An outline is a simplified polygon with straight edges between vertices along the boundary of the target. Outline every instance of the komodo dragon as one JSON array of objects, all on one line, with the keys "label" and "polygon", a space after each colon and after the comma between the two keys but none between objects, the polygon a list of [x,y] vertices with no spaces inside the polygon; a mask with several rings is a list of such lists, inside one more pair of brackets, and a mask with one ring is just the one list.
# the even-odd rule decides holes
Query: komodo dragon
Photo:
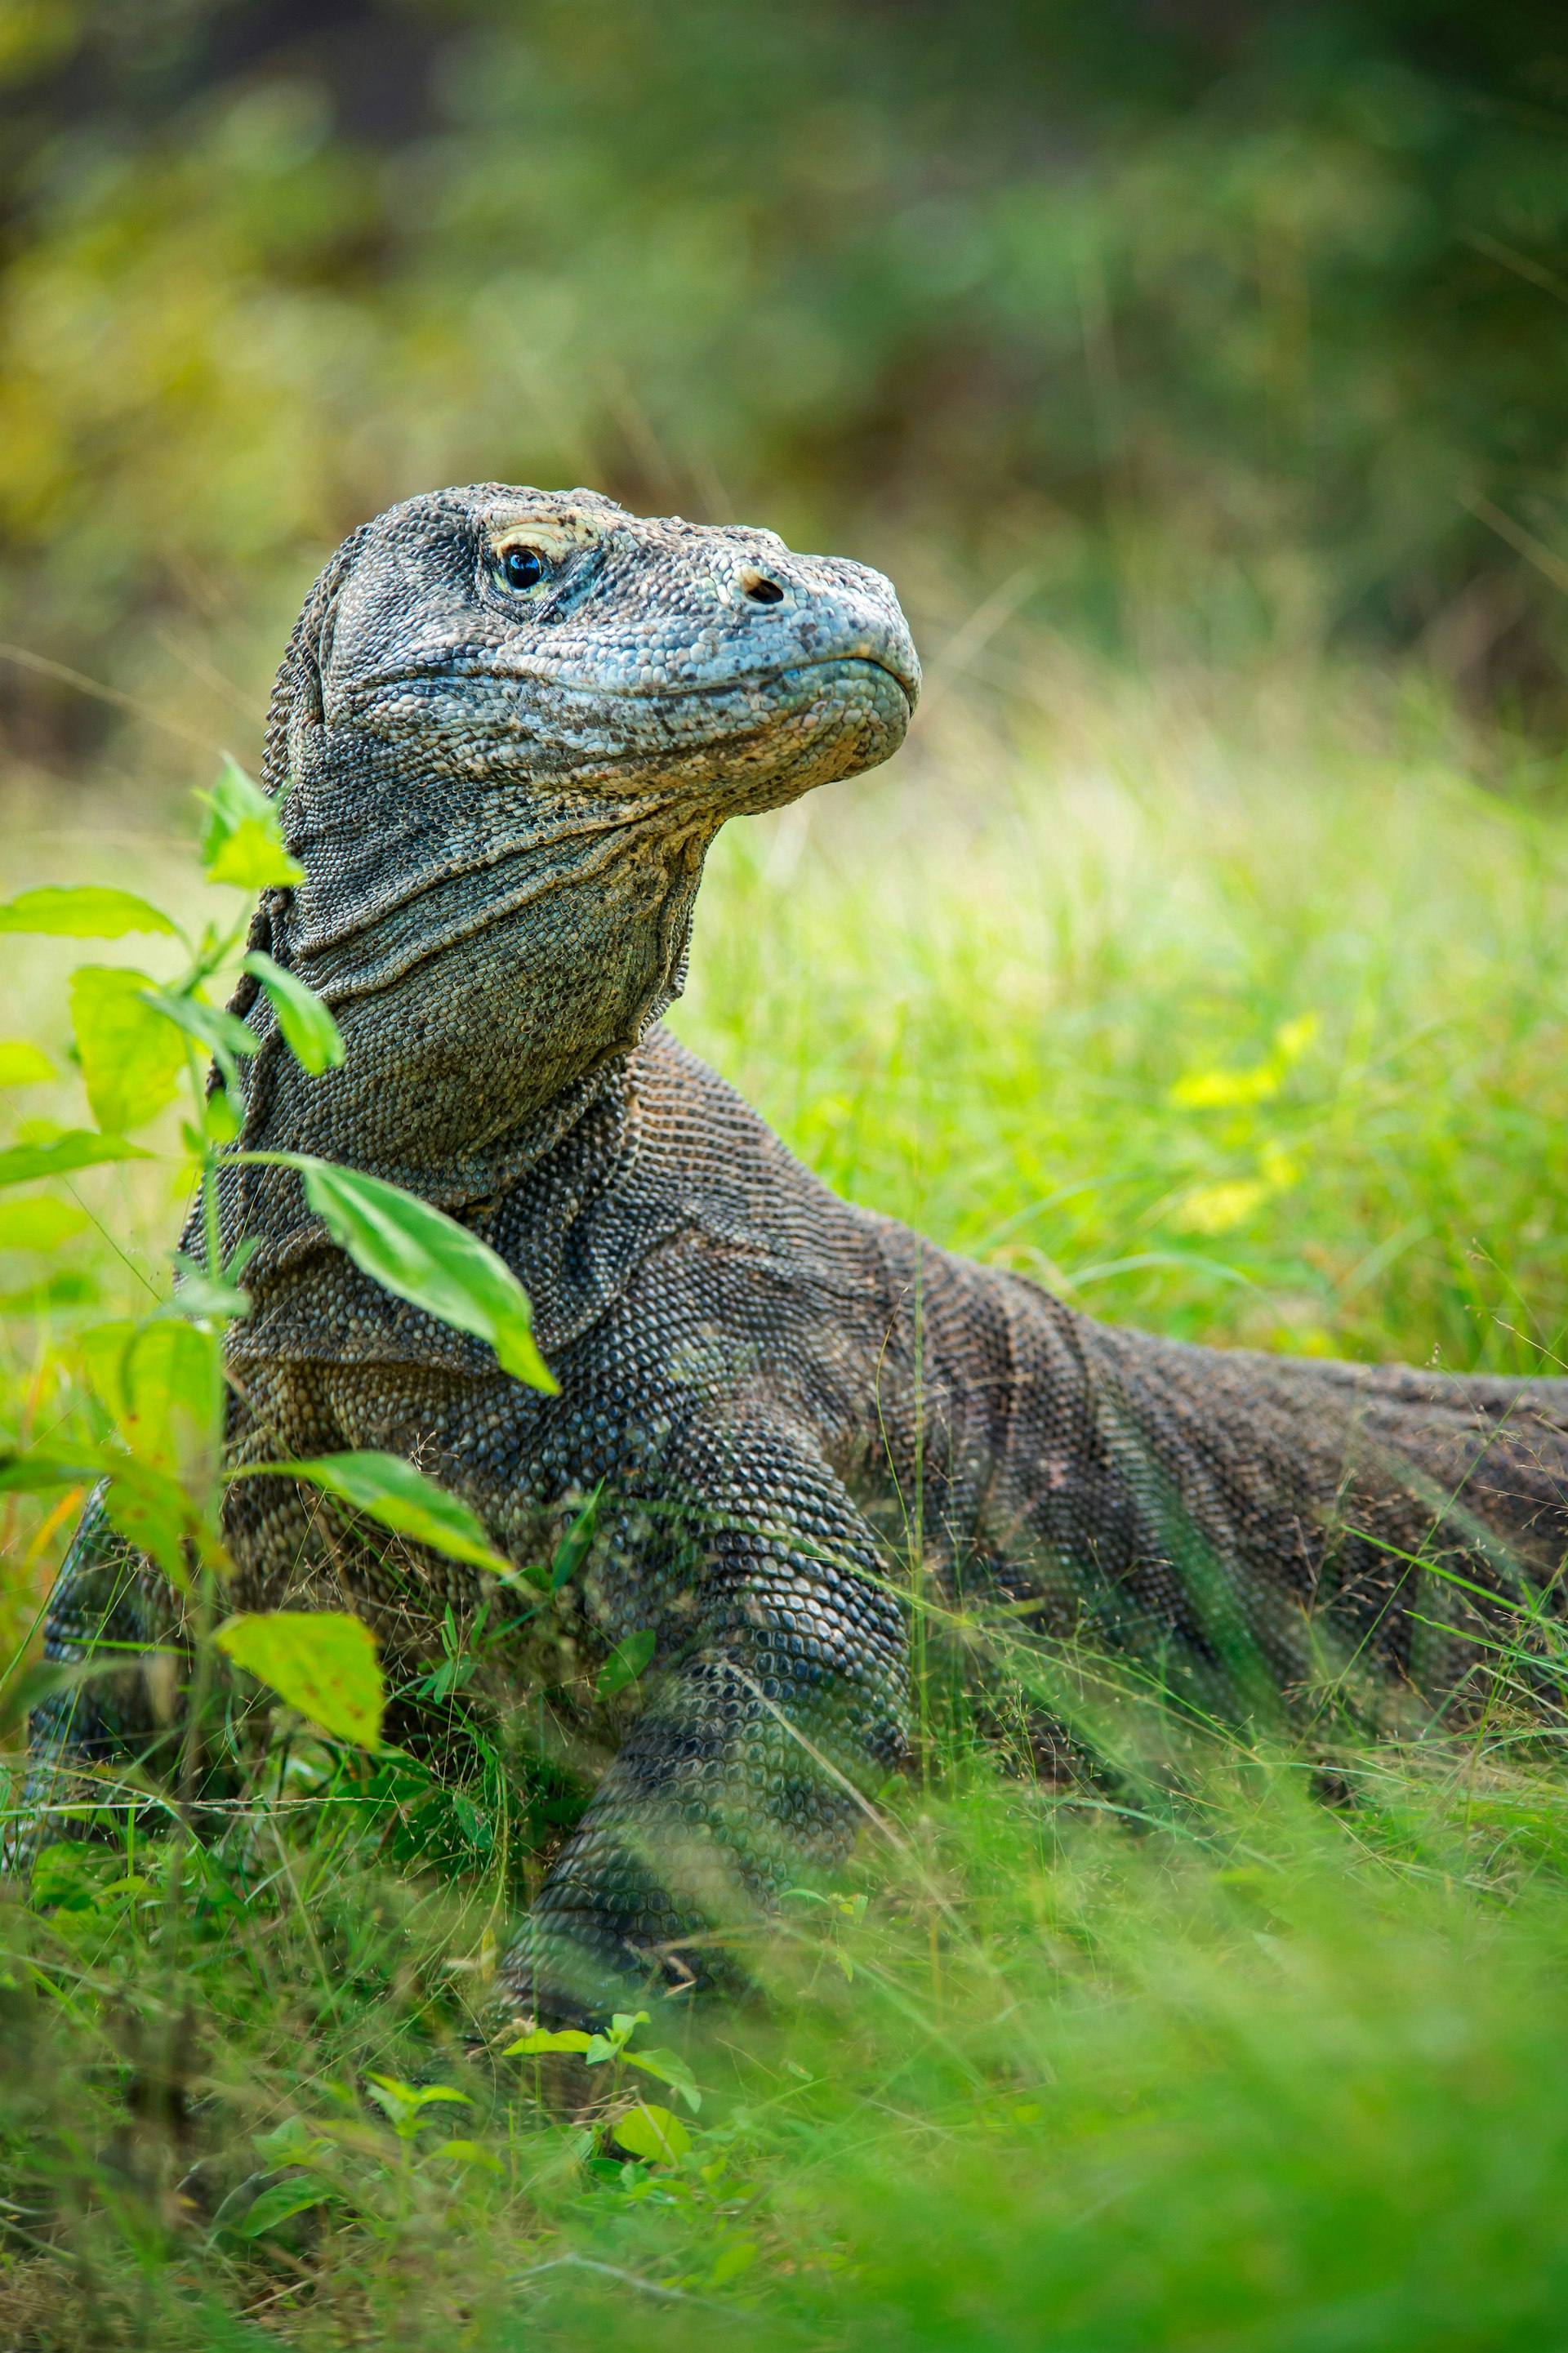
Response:
[{"label": "komodo dragon", "polygon": [[[307,1077],[252,983],[235,1002],[261,1041],[247,1075],[243,1147],[310,1151],[392,1178],[471,1224],[520,1275],[561,1395],[552,1398],[500,1373],[487,1348],[376,1289],[331,1246],[287,1170],[226,1167],[221,1188],[225,1246],[260,1238],[246,1278],[255,1310],[231,1332],[231,1452],[240,1462],[370,1447],[411,1456],[471,1504],[511,1558],[536,1561],[604,1482],[581,1603],[605,1642],[657,1632],[644,1706],[552,1871],[509,1968],[515,1990],[560,2014],[594,2012],[626,1981],[693,1983],[722,1974],[713,1931],[846,1852],[860,1801],[906,1755],[909,1510],[934,1588],[1046,1601],[1047,1625],[1083,1620],[1212,1662],[1226,1610],[1284,1687],[1352,1656],[1449,1690],[1479,1653],[1417,1623],[1415,1555],[1494,1591],[1546,1587],[1568,1547],[1568,1379],[1520,1382],[1215,1351],[1096,1324],[1029,1281],[956,1258],[826,1190],[724,1082],[658,1024],[681,987],[702,859],[720,825],[885,761],[903,739],[919,688],[917,657],[889,584],[857,563],[795,555],[771,532],[636,517],[603,497],[485,484],[411,499],[352,534],[315,584],[286,652],[272,701],[262,769],[307,880],[265,894],[251,937],[331,1005],[348,1048],[341,1070]],[[437,1656],[445,1609],[472,1619],[486,1577],[363,1532],[332,1537],[296,1482],[257,1477],[229,1491],[237,1607],[346,1600],[400,1662]],[[52,1599],[47,1649],[58,1659],[169,1620],[155,1581],[89,1509]],[[137,1703],[102,1683],[35,1718],[36,1784],[132,1738]],[[1460,1624],[1447,1588],[1425,1616]]]}]

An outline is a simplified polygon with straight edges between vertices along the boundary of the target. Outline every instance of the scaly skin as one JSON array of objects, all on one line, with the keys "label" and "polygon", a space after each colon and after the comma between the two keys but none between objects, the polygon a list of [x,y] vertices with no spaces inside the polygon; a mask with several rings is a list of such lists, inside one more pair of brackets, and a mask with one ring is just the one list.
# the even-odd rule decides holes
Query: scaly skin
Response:
[{"label": "scaly skin", "polygon": [[[262,1042],[248,1070],[245,1148],[309,1150],[403,1183],[473,1225],[517,1270],[562,1393],[549,1398],[500,1373],[487,1349],[379,1292],[330,1245],[287,1171],[226,1168],[221,1190],[225,1247],[256,1235],[252,1316],[231,1335],[232,1455],[241,1461],[373,1446],[408,1455],[468,1501],[514,1560],[539,1559],[598,1482],[605,1483],[579,1607],[602,1641],[657,1631],[645,1704],[553,1868],[509,1968],[514,1989],[555,2012],[597,2012],[636,1981],[721,1978],[724,1937],[847,1849],[861,1793],[897,1768],[906,1747],[909,1626],[899,1586],[916,1542],[935,1588],[1039,1600],[1045,1624],[1158,1642],[1200,1681],[1244,1647],[1297,1689],[1371,1662],[1393,1683],[1450,1691],[1479,1655],[1458,1589],[1421,1609],[1415,1554],[1497,1593],[1552,1579],[1568,1544],[1568,1383],[1461,1379],[1205,1350],[1096,1325],[1028,1282],[965,1262],[826,1192],[729,1089],[657,1024],[680,984],[702,857],[720,823],[884,760],[901,740],[919,684],[914,651],[889,584],[858,565],[793,555],[770,533],[636,519],[599,497],[483,486],[414,500],[353,534],[313,589],[279,676],[263,767],[308,880],[263,899],[252,938],[328,999],[348,1044],[342,1070],[310,1079],[287,1056],[265,997],[236,1001]],[[232,1490],[227,1525],[242,1607],[347,1602],[404,1665],[438,1655],[443,1609],[473,1618],[485,1577],[370,1532],[336,1533],[295,1482],[257,1478]],[[159,1620],[158,1588],[89,1514],[54,1599],[50,1651],[77,1656],[112,1604],[117,1637]],[[62,1767],[156,1727],[132,1689],[36,1724],[40,1806]],[[507,551],[537,551],[539,585],[509,585]]]}]

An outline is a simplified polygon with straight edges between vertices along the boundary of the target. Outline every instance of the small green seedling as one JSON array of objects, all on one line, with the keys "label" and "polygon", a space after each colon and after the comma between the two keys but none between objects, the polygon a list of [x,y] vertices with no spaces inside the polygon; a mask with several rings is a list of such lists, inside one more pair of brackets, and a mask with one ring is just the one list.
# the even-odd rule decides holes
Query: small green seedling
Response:
[{"label": "small green seedling", "polygon": [[536,2056],[553,2052],[579,2054],[589,2067],[613,2062],[617,2080],[621,2063],[629,2064],[671,2085],[694,2115],[700,2110],[701,2096],[689,2066],[679,2053],[662,2047],[644,2052],[629,2048],[637,2026],[649,2022],[649,2013],[643,2010],[636,2013],[615,2013],[608,2031],[535,2029],[505,2048],[502,2056]]}]

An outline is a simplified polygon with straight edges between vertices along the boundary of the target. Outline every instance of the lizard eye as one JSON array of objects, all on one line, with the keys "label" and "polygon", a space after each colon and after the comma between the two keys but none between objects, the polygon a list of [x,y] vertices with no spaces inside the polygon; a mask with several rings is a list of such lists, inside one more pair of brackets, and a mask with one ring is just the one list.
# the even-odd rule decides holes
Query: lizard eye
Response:
[{"label": "lizard eye", "polygon": [[544,558],[538,550],[526,546],[511,546],[502,551],[501,568],[506,583],[514,589],[524,590],[538,585],[545,576],[547,568]]}]

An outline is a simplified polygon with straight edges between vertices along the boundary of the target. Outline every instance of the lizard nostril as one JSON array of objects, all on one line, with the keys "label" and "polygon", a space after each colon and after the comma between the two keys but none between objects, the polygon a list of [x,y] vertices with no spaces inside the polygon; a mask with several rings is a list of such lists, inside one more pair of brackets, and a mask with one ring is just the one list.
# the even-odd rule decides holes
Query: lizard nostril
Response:
[{"label": "lizard nostril", "polygon": [[777,583],[751,567],[747,567],[739,575],[744,595],[751,600],[766,606],[782,601],[784,592]]}]

